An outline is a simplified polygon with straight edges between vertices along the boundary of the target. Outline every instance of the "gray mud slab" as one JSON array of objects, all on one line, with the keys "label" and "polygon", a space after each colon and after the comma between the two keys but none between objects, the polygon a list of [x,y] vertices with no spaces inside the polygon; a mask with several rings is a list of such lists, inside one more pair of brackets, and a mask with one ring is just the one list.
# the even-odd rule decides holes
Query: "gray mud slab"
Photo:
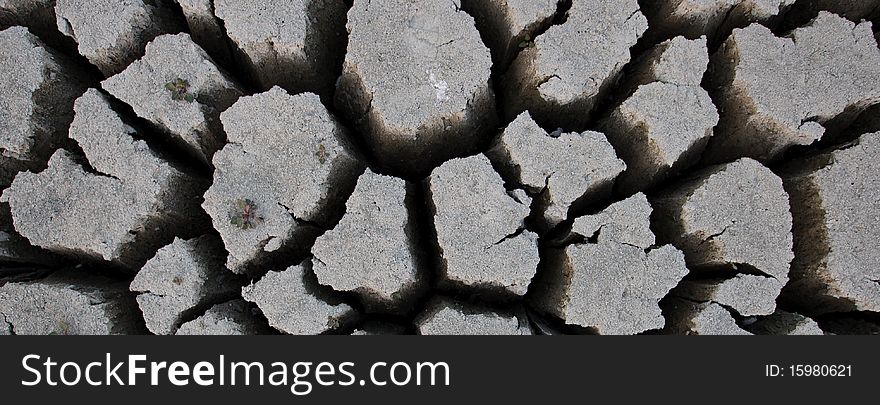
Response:
[{"label": "gray mud slab", "polygon": [[694,300],[720,303],[744,315],[770,315],[776,308],[776,298],[789,279],[789,270],[793,257],[792,216],[789,210],[788,198],[780,178],[756,161],[749,159],[742,159],[726,165],[715,166],[700,172],[652,199],[652,204],[655,209],[655,226],[663,240],[668,240],[684,252],[689,268],[706,276],[720,279],[683,284],[681,294]]},{"label": "gray mud slab", "polygon": [[780,178],[756,161],[749,159],[742,159],[729,164],[711,167],[696,174],[653,198],[651,203],[655,210],[656,228],[661,235],[661,240],[669,240],[684,251],[690,268],[709,272],[722,268],[736,269],[740,266],[745,273],[756,271],[783,283],[788,280],[789,265],[794,256],[792,252],[792,217],[788,207],[788,198]]},{"label": "gray mud slab", "polygon": [[224,268],[224,256],[222,241],[213,234],[187,240],[177,238],[170,244],[160,249],[139,271],[130,285],[130,290],[137,294],[137,301],[146,321],[147,328],[154,334],[164,335],[173,334],[180,325],[195,311],[234,296],[239,289],[239,284],[231,272]]},{"label": "gray mud slab", "polygon": [[47,169],[37,174],[26,172],[19,174],[11,186],[3,192],[3,201],[9,203],[15,227],[19,233],[35,245],[60,254],[77,256],[81,258],[116,262],[123,266],[137,266],[129,251],[136,236],[129,232],[144,228],[145,224],[158,215],[156,200],[158,190],[138,190],[118,179],[90,174],[78,163],[75,156],[62,149],[53,156]]},{"label": "gray mud slab", "polygon": [[0,31],[0,47],[3,51],[0,55],[0,86],[3,90],[0,100],[0,186],[7,186],[16,173],[23,170],[42,168],[52,152],[65,137],[67,129],[73,117],[73,102],[85,89],[82,73],[68,58],[49,48],[39,39],[23,27],[13,27]]},{"label": "gray mud slab", "polygon": [[271,271],[254,283],[242,288],[242,297],[247,301],[255,303],[263,313],[272,327],[286,334],[301,335],[310,335],[326,333],[336,330],[352,321],[357,314],[349,305],[342,303],[331,303],[321,298],[317,291],[317,283],[309,275],[311,264],[305,263],[300,265],[292,266],[283,271]]},{"label": "gray mud slab", "polygon": [[375,2],[357,0],[348,14],[349,41],[341,76],[337,85],[335,104],[357,127],[370,151],[381,167],[399,174],[423,173],[453,157],[475,153],[496,126],[494,95],[490,85],[491,58],[489,50],[483,45],[473,19],[453,2],[394,0]]},{"label": "gray mud slab", "polygon": [[136,305],[129,295],[125,283],[89,275],[86,270],[61,270],[48,277],[35,281],[7,283],[0,288],[0,328],[7,327],[12,334],[23,335],[91,335],[136,334],[142,331]]},{"label": "gray mud slab", "polygon": [[438,243],[441,252],[443,283],[476,287],[483,287],[517,295],[524,295],[536,270],[538,262],[537,235],[525,229],[523,221],[529,214],[529,207],[510,196],[505,189],[503,180],[493,169],[489,159],[482,155],[448,161],[434,171],[428,179],[430,191],[432,215]]},{"label": "gray mud slab", "polygon": [[114,111],[105,97],[98,90],[91,89],[76,101],[74,108],[76,115],[70,129],[70,137],[79,144],[89,165],[85,167],[82,157],[61,149],[52,156],[46,170],[38,173],[21,172],[3,193],[0,201],[9,203],[16,230],[33,244],[60,254],[71,255],[87,260],[102,260],[136,270],[161,246],[168,242],[178,232],[186,233],[199,213],[197,196],[204,187],[202,181],[181,171],[156,155],[129,125]]},{"label": "gray mud slab", "polygon": [[212,306],[202,315],[190,321],[183,323],[176,331],[175,335],[255,335],[268,334],[272,331],[257,320],[257,310],[244,300],[238,299]]},{"label": "gray mud slab", "polygon": [[433,300],[425,311],[417,317],[416,324],[419,334],[424,335],[532,335],[533,333],[524,315],[511,315],[495,313],[489,310],[470,306],[444,298]]},{"label": "gray mud slab", "polygon": [[220,113],[230,107],[243,93],[241,88],[223,71],[216,66],[213,61],[201,47],[194,43],[189,35],[184,34],[158,36],[147,45],[145,55],[130,65],[122,72],[103,81],[101,86],[114,96],[132,107],[138,116],[147,120],[171,137],[171,141],[204,164],[209,166],[214,152],[224,145],[224,134],[219,119]]},{"label": "gray mud slab", "polygon": [[659,303],[679,282],[687,273],[683,254],[671,245],[655,248],[654,236],[650,229],[651,206],[644,195],[640,194],[613,205],[596,215],[582,217],[575,220],[572,231],[584,238],[585,242],[580,242],[561,248],[545,250],[542,265],[543,279],[536,282],[529,300],[543,311],[563,320],[567,324],[590,328],[602,334],[635,334],[651,330],[664,329],[665,323]]},{"label": "gray mud slab", "polygon": [[777,310],[776,312],[768,316],[763,317],[747,318],[744,322],[745,327],[756,334],[763,335],[823,335],[824,333],[817,323],[813,320],[797,313],[793,313]]},{"label": "gray mud slab", "polygon": [[714,279],[682,282],[675,295],[702,302],[714,302],[733,310],[740,316],[764,316],[773,314],[776,310],[776,302],[784,283],[766,276],[746,274],[736,274],[735,276],[725,279]]},{"label": "gray mud slab", "polygon": [[235,273],[245,273],[271,259],[272,254],[278,255],[307,248],[320,227],[330,227],[344,211],[344,203],[364,167],[345,145],[345,130],[320,102],[317,95],[306,93],[292,96],[278,86],[270,91],[242,98],[220,116],[230,142],[214,155],[213,183],[206,193],[203,208],[211,216],[214,227],[220,234],[229,253],[226,266]]},{"label": "gray mud slab", "polygon": [[640,60],[636,62],[632,79],[637,85],[632,95],[614,108],[602,124],[611,143],[626,163],[628,169],[618,180],[616,186],[620,192],[629,193],[645,190],[698,163],[719,119],[718,113],[709,95],[700,85],[709,61],[706,37],[693,40],[677,37],[657,45]]},{"label": "gray mud slab", "polygon": [[264,91],[278,84],[293,94],[303,92],[314,92],[329,100],[336,78],[337,67],[345,46],[344,24],[346,7],[342,0],[213,0],[214,12],[235,48],[236,62],[246,67]]},{"label": "gray mud slab", "polygon": [[792,265],[792,283],[787,289],[787,296],[812,313],[819,313],[854,310],[880,312],[880,270],[876,265],[880,260],[880,230],[875,226],[880,215],[880,204],[877,197],[880,192],[880,166],[876,156],[880,151],[880,133],[864,134],[856,141],[843,147],[792,165],[784,176],[787,190],[791,196],[792,211],[795,219],[795,260]]},{"label": "gray mud slab", "polygon": [[417,292],[422,277],[419,273],[416,241],[406,204],[407,186],[405,180],[377,174],[367,170],[359,179],[352,194],[346,203],[346,213],[336,227],[317,239],[312,249],[314,257],[314,269],[320,284],[329,286],[338,291],[353,291],[369,304],[378,309],[393,310],[397,305]]},{"label": "gray mud slab", "polygon": [[509,125],[487,153],[507,182],[522,188],[539,200],[545,228],[552,227],[567,219],[572,211],[578,211],[583,202],[601,200],[610,197],[614,182],[618,175],[626,169],[624,162],[618,158],[614,150],[602,133],[587,131],[580,133],[563,133],[559,130],[551,135],[537,125],[528,112],[523,112]]},{"label": "gray mud slab", "polygon": [[712,162],[728,161],[745,156],[766,162],[778,159],[782,153],[793,146],[808,145],[834,137],[863,111],[880,103],[880,52],[869,23],[856,24],[830,13],[820,12],[818,17],[807,25],[796,29],[788,37],[778,38],[766,27],[755,24],[743,29],[736,29],[723,45],[712,57],[713,71],[712,88],[718,88],[715,98],[723,112],[719,129],[708,149],[705,159]]},{"label": "gray mud slab", "polygon": [[528,109],[539,122],[548,121],[565,128],[582,126],[587,123],[597,100],[606,95],[609,87],[613,85],[622,69],[630,60],[630,49],[648,28],[648,24],[636,0],[613,1],[585,0],[573,2],[564,24],[551,26],[547,31],[535,39],[534,45],[524,49],[515,60],[505,78],[507,91],[505,113],[512,117]]},{"label": "gray mud slab", "polygon": [[79,53],[85,57],[106,76],[117,74],[142,55],[145,47],[152,39],[161,34],[177,32],[182,28],[170,9],[155,5],[154,1],[130,0],[55,0],[55,11],[57,29],[77,43]]},{"label": "gray mud slab", "polygon": [[683,86],[700,86],[709,63],[708,39],[704,36],[693,39],[688,39],[682,36],[678,36],[653,46],[633,62],[632,69],[626,80],[630,87],[658,82]]},{"label": "gray mud slab", "polygon": [[667,315],[667,327],[666,331],[677,334],[700,335],[753,335],[739,326],[729,311],[717,303],[696,303],[691,301],[674,298],[667,305],[663,312]]}]

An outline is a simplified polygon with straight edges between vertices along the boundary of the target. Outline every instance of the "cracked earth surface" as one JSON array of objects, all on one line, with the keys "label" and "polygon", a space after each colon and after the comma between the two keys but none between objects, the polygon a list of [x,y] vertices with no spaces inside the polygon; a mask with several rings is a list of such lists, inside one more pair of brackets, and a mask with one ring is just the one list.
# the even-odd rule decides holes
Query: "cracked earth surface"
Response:
[{"label": "cracked earth surface", "polygon": [[371,0],[0,0],[0,334],[725,334],[880,334],[880,0],[739,0]]}]

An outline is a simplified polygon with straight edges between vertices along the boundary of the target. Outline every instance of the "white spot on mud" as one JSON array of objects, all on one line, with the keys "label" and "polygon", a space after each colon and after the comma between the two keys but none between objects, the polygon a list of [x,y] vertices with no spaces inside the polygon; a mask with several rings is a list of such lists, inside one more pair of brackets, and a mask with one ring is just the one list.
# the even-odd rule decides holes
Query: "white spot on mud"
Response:
[{"label": "white spot on mud", "polygon": [[433,72],[428,71],[429,79],[428,77],[429,82],[436,92],[436,99],[437,103],[441,103],[445,101],[449,100],[449,95],[448,97],[446,93],[448,89],[448,86],[446,82],[441,80],[438,80]]}]

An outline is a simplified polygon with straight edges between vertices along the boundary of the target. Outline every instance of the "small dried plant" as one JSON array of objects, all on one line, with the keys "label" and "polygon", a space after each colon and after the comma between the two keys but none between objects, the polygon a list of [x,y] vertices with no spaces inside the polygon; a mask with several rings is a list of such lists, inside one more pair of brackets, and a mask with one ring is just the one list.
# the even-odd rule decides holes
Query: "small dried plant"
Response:
[{"label": "small dried plant", "polygon": [[260,224],[264,220],[256,214],[258,208],[256,203],[249,199],[240,199],[235,202],[235,208],[229,213],[230,223],[242,229],[251,229]]},{"label": "small dried plant", "polygon": [[324,144],[320,143],[316,152],[315,151],[315,155],[318,159],[320,163],[321,164],[325,164],[329,155]]},{"label": "small dried plant", "polygon": [[524,39],[520,42],[519,42],[518,46],[520,49],[531,48],[535,47],[535,43],[533,39],[529,37],[531,36],[526,35]]},{"label": "small dried plant", "polygon": [[189,90],[190,85],[187,80],[177,78],[176,80],[169,82],[165,84],[165,88],[171,93],[171,98],[174,100],[181,101],[194,102],[194,96]]}]

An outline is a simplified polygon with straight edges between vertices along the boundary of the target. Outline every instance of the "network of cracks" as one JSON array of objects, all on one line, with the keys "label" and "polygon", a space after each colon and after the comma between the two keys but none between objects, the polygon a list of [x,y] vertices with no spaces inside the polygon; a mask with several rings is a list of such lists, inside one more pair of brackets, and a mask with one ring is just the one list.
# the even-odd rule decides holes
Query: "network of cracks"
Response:
[{"label": "network of cracks", "polygon": [[305,0],[283,1],[185,0],[106,1],[100,9],[83,0],[19,0],[0,6],[0,107],[0,334],[875,334],[880,332],[880,197],[880,2],[807,0],[740,1],[456,0]]}]

